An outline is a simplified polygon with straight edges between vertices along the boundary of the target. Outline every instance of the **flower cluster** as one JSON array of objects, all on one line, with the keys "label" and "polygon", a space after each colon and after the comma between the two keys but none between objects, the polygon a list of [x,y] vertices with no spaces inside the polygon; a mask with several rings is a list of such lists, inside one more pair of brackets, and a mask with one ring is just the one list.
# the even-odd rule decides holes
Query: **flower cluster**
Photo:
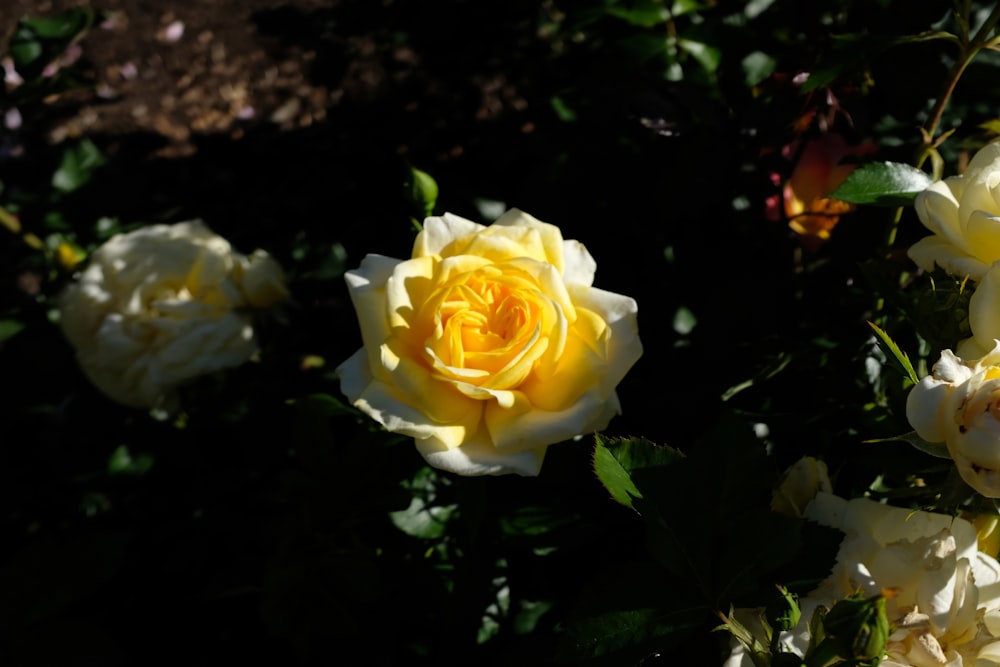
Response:
[{"label": "flower cluster", "polygon": [[414,437],[419,451],[432,466],[465,475],[502,474],[538,475],[548,445],[601,429],[621,410],[615,388],[643,352],[637,331],[637,305],[633,299],[592,287],[597,262],[580,242],[563,239],[559,229],[514,208],[488,227],[451,214],[426,219],[408,261],[370,254],[346,277],[360,324],[363,347],[339,367],[342,389],[352,403],[391,431]]},{"label": "flower cluster", "polygon": [[962,477],[970,486],[986,497],[1000,498],[1000,341],[992,351],[978,360],[964,361],[949,350],[945,350],[929,375],[923,378],[911,391],[907,399],[907,417],[919,436],[930,442],[944,442]]},{"label": "flower cluster", "polygon": [[[888,667],[959,667],[963,665],[1000,665],[1000,562],[979,550],[976,529],[968,521],[941,514],[894,507],[863,498],[848,500],[818,489],[803,511],[803,517],[845,533],[832,571],[828,577],[798,603],[802,614],[798,622],[779,637],[782,650],[804,657],[815,651],[815,621],[841,601],[859,595],[871,598],[884,597],[884,612],[889,624],[881,665]],[[820,463],[807,457],[791,470],[776,499],[791,489],[827,488],[830,484]],[[736,642],[726,667],[750,667],[753,663],[746,647]],[[738,614],[747,620],[747,625],[760,629],[747,609]]]},{"label": "flower cluster", "polygon": [[113,237],[94,252],[86,269],[63,293],[60,303],[60,322],[63,332],[76,351],[77,363],[95,386],[118,403],[135,407],[171,407],[178,386],[199,376],[240,365],[255,353],[257,345],[248,309],[270,307],[288,296],[281,267],[265,252],[259,249],[248,257],[234,251],[228,242],[197,221],[168,225],[153,225]]},{"label": "flower cluster", "polygon": [[922,268],[929,271],[938,266],[954,276],[972,281],[975,290],[969,302],[970,337],[957,343],[955,350],[944,350],[931,372],[912,389],[907,402],[907,417],[919,436],[932,443],[945,443],[963,479],[975,490],[987,497],[1000,497],[1000,380],[1000,263],[1000,227],[996,224],[1000,211],[1000,142],[984,146],[973,158],[964,173],[934,183],[916,197],[914,205],[920,220],[933,234],[918,241],[909,248],[909,256]]}]

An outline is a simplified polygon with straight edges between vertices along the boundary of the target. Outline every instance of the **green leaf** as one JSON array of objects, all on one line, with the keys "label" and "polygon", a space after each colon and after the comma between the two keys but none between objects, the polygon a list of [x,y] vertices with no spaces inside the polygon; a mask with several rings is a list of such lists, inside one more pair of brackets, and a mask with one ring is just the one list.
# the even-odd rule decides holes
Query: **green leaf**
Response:
[{"label": "green leaf", "polygon": [[916,431],[912,431],[905,434],[893,437],[865,440],[864,443],[872,443],[895,442],[899,441],[906,442],[915,448],[925,453],[938,458],[952,459],[945,443],[935,443],[927,441],[917,435]]},{"label": "green leaf", "polygon": [[457,512],[458,506],[454,504],[443,506],[437,506],[429,505],[425,499],[414,497],[407,509],[390,513],[391,522],[399,529],[410,536],[423,539],[432,539],[441,537],[445,532],[448,522]]},{"label": "green leaf", "polygon": [[752,87],[758,85],[774,72],[777,65],[777,61],[773,56],[761,51],[753,51],[744,57],[741,64],[745,77],[745,82],[747,86]]},{"label": "green leaf", "polygon": [[24,18],[19,23],[20,27],[28,29],[36,36],[43,39],[64,40],[71,40],[77,36],[91,24],[94,18],[94,13],[92,9],[80,7],[72,9],[52,18]]},{"label": "green leaf", "polygon": [[19,21],[18,26],[10,40],[8,51],[19,74],[27,81],[34,79],[41,75],[45,67],[64,51],[67,46],[82,37],[93,24],[97,15],[95,11],[89,8],[78,7],[51,18],[24,18]]},{"label": "green leaf", "polygon": [[675,0],[670,9],[670,16],[674,18],[678,17],[682,15],[698,11],[703,8],[703,4],[696,0]]},{"label": "green leaf", "polygon": [[649,28],[665,23],[670,15],[662,3],[644,0],[629,8],[616,5],[609,7],[605,10],[607,14],[623,20],[635,26]]},{"label": "green leaf", "polygon": [[440,479],[436,471],[428,466],[418,471],[407,487],[413,495],[410,504],[406,509],[388,513],[392,522],[398,529],[411,536],[422,539],[435,539],[444,535],[449,521],[458,514],[458,504],[441,504],[438,499],[439,486],[448,483]]},{"label": "green leaf", "polygon": [[313,413],[320,414],[328,417],[343,416],[349,416],[356,417],[363,414],[358,410],[344,403],[334,396],[327,394],[313,394],[297,399],[288,401],[289,403]]},{"label": "green leaf", "polygon": [[701,66],[707,73],[711,74],[715,72],[720,64],[722,55],[719,49],[697,40],[679,38],[677,41],[677,47],[690,54]]},{"label": "green leaf", "polygon": [[[801,547],[800,522],[768,510],[777,473],[749,423],[731,416],[719,422],[703,441],[694,445],[684,458],[670,465],[636,470],[630,477],[642,496],[633,500],[634,508],[641,514],[647,525],[647,542],[652,556],[672,575],[692,584],[699,592],[706,606],[717,607],[780,579],[765,580],[764,575],[789,562]],[[732,549],[738,543],[746,548]]]},{"label": "green leaf", "polygon": [[635,561],[614,569],[602,568],[583,586],[579,602],[559,628],[560,634],[556,658],[557,664],[617,667],[623,665],[636,665],[651,654],[664,651],[702,627],[711,610],[699,602],[685,582],[677,582],[666,576],[664,571],[649,561]]},{"label": "green leaf", "polygon": [[0,343],[1,343],[11,338],[25,328],[25,324],[17,320],[11,319],[0,319]]},{"label": "green leaf", "polygon": [[905,164],[892,162],[881,162],[864,165],[854,170],[840,187],[829,196],[836,199],[856,204],[869,204],[895,207],[909,205],[918,194],[934,182],[925,172]]},{"label": "green leaf", "polygon": [[917,384],[920,379],[908,357],[898,346],[885,331],[871,321],[868,321],[869,326],[873,329],[875,333],[882,345],[897,361],[902,367],[913,384]]},{"label": "green leaf", "polygon": [[[586,659],[602,658],[614,658],[614,664],[636,664],[633,660],[641,660],[653,652],[653,647],[663,648],[653,641],[660,637],[688,633],[700,627],[700,623],[692,622],[692,614],[687,609],[665,612],[652,607],[641,609],[612,610],[600,615],[591,617],[573,626],[574,637],[577,641],[576,656]],[[628,655],[628,661],[618,662]]]},{"label": "green leaf", "polygon": [[98,148],[88,139],[84,138],[75,145],[65,150],[59,169],[53,174],[52,181],[53,187],[62,192],[67,193],[75,191],[87,183],[96,169],[105,163],[105,158]]},{"label": "green leaf", "polygon": [[597,434],[593,458],[593,465],[595,473],[617,502],[634,509],[633,498],[641,498],[641,493],[632,480],[631,475],[633,471],[666,466],[683,458],[680,453],[669,447],[657,445],[643,438],[606,438]]},{"label": "green leaf", "polygon": [[126,445],[119,445],[108,459],[108,471],[112,474],[123,474],[140,475],[148,471],[152,466],[154,462],[153,456],[148,453],[142,453],[137,456],[133,456]]},{"label": "green leaf", "polygon": [[577,114],[565,101],[562,97],[557,95],[550,98],[550,105],[553,111],[561,122],[574,122],[577,118]]}]

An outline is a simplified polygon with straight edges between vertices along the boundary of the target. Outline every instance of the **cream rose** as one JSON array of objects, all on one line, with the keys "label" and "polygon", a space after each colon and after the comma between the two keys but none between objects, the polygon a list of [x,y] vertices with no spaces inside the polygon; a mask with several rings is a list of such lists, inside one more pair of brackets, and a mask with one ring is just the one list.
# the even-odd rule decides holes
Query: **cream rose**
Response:
[{"label": "cream rose", "polygon": [[972,336],[957,343],[956,353],[963,358],[970,359],[981,357],[994,347],[995,341],[1000,338],[1000,261],[990,266],[981,277],[969,301],[969,326]]},{"label": "cream rose", "polygon": [[[968,521],[950,516],[889,506],[863,498],[848,500],[820,491],[806,509],[805,517],[845,533],[831,575],[799,603],[803,614],[798,626],[780,636],[785,648],[803,656],[809,644],[809,622],[818,606],[832,607],[836,602],[858,592],[871,597],[891,588],[895,594],[886,601],[886,612],[892,628],[881,665],[888,667],[956,667],[975,665],[982,667],[1000,665],[1000,566],[994,558],[977,550],[976,531]],[[749,667],[752,663],[741,647],[737,645],[726,665]]]},{"label": "cream rose", "polygon": [[916,197],[914,205],[920,221],[934,234],[917,241],[908,251],[909,256],[923,269],[932,270],[935,264],[951,274],[959,277],[970,276],[973,281],[981,280],[990,266],[1000,258],[1000,143],[992,143],[985,146],[975,155],[962,175],[950,177],[934,183]]},{"label": "cream rose", "polygon": [[978,360],[966,361],[946,349],[932,368],[932,372],[912,388],[907,400],[906,412],[909,421],[920,437],[929,442],[944,442],[963,479],[978,492],[987,497],[1000,498],[1000,341],[990,351]]},{"label": "cream rose", "polygon": [[262,250],[247,257],[233,251],[229,243],[198,221],[170,225],[153,225],[113,237],[94,252],[84,272],[64,291],[60,301],[60,324],[85,374],[100,390],[115,401],[132,407],[170,407],[178,386],[192,378],[245,363],[257,348],[247,306],[269,307],[287,296],[281,267]]},{"label": "cream rose", "polygon": [[813,457],[804,456],[786,470],[780,483],[773,493],[771,504],[771,509],[781,514],[794,517],[802,517],[804,510],[820,491],[831,492],[832,487],[826,463]]},{"label": "cream rose", "polygon": [[431,466],[465,475],[506,474],[537,475],[548,445],[605,428],[620,408],[615,388],[643,351],[637,334],[637,305],[633,299],[591,287],[597,263],[578,241],[564,241],[559,228],[514,209],[487,227],[451,214],[426,219],[408,261],[370,254],[346,278],[360,324],[363,347],[338,368],[342,389],[351,402],[391,431],[414,437],[419,451]]}]

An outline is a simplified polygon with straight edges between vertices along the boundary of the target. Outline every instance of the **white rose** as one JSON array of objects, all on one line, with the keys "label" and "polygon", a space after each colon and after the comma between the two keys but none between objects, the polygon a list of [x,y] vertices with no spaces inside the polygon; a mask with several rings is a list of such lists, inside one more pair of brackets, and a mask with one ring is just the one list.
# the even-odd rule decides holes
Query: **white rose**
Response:
[{"label": "white rose", "polygon": [[934,234],[915,243],[908,251],[909,256],[922,268],[929,271],[937,264],[950,274],[962,277],[968,275],[974,281],[979,281],[991,265],[1000,258],[1000,147],[1000,143],[992,143],[985,146],[975,155],[962,175],[950,177],[934,183],[916,197],[914,205],[920,221]]},{"label": "white rose", "polygon": [[908,420],[920,437],[929,442],[944,442],[962,477],[971,487],[986,497],[1000,498],[1000,343],[996,343],[992,350],[984,356],[973,361],[965,361],[949,350],[945,350],[929,375],[912,388],[908,397],[906,409]]},{"label": "white rose", "polygon": [[103,393],[121,404],[137,407],[167,406],[174,400],[176,387],[190,379],[244,363],[257,349],[250,318],[243,308],[249,305],[271,304],[285,293],[279,266],[268,256],[256,254],[251,260],[233,251],[229,243],[198,221],[166,225],[153,225],[113,237],[93,253],[86,269],[60,298],[60,324],[84,373]]},{"label": "white rose", "polygon": [[[868,597],[880,594],[885,589],[892,589],[895,595],[887,600],[886,609],[893,631],[886,646],[887,656],[881,664],[888,667],[948,667],[1000,665],[1000,564],[993,558],[977,550],[976,531],[968,521],[946,515],[889,506],[863,498],[848,500],[821,491],[807,508],[804,517],[845,532],[832,574],[800,602],[802,617],[797,627],[781,636],[783,646],[802,657],[810,643],[808,624],[818,606],[832,607],[836,602],[859,591]],[[725,665],[748,667],[753,663],[738,645]]]}]

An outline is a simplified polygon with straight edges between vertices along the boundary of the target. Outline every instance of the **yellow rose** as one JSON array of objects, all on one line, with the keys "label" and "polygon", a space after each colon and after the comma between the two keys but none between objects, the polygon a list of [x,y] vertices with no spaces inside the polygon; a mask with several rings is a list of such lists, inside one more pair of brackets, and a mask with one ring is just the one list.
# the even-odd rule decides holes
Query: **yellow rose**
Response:
[{"label": "yellow rose", "polygon": [[1000,143],[991,143],[982,148],[973,158],[962,175],[950,177],[934,183],[916,197],[914,205],[920,221],[934,234],[917,241],[907,252],[919,267],[929,271],[936,264],[949,273],[961,277],[970,276],[973,281],[979,281],[993,263],[1000,259],[1000,226],[997,221],[1000,211]]},{"label": "yellow rose", "polygon": [[178,385],[199,376],[244,363],[257,349],[247,306],[271,305],[286,295],[280,266],[265,253],[256,253],[249,259],[233,251],[228,242],[205,227],[200,221],[152,226],[115,236],[94,252],[86,269],[64,292],[60,301],[60,324],[85,374],[103,393],[121,404],[137,407],[170,407]]},{"label": "yellow rose", "polygon": [[406,261],[370,254],[346,278],[360,324],[363,347],[338,368],[342,389],[351,402],[391,431],[414,437],[419,451],[431,466],[465,475],[506,474],[537,475],[548,445],[582,434],[603,429],[620,409],[615,388],[643,351],[637,333],[637,305],[633,299],[591,287],[597,265],[582,243],[563,240],[560,230],[514,208],[488,228],[452,214],[428,218],[415,241],[412,258]]},{"label": "yellow rose", "polygon": [[908,420],[920,437],[929,442],[944,442],[962,477],[969,485],[985,497],[1000,498],[1000,341],[985,356],[973,361],[966,361],[946,349],[932,369],[932,374],[925,377],[912,389],[907,399],[906,409]]}]

